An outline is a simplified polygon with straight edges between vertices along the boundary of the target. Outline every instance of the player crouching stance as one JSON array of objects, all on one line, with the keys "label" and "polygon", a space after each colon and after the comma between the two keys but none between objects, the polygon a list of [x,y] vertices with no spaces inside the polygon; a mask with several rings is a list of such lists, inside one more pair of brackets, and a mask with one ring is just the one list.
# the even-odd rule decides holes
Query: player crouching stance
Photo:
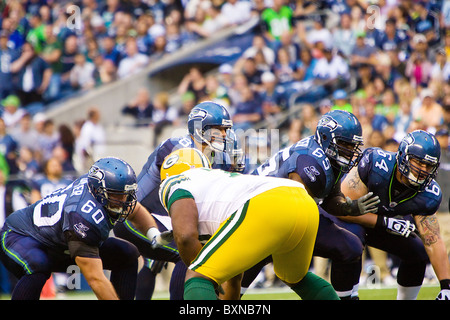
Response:
[{"label": "player crouching stance", "polygon": [[[12,294],[12,299],[21,299],[26,300],[39,299],[42,288],[52,272],[65,272],[70,265],[77,264],[93,291],[99,299],[133,299],[135,293],[139,252],[133,244],[123,240],[109,237],[109,233],[116,223],[129,219],[140,231],[156,240],[161,238],[155,222],[147,210],[136,201],[136,176],[132,168],[125,162],[116,158],[104,158],[99,160],[90,168],[89,173],[81,177],[65,188],[56,191],[24,209],[15,212],[8,217],[0,233],[1,248],[0,258],[8,270],[14,274],[19,280]],[[109,281],[104,274],[103,269],[111,270],[111,277]]]},{"label": "player crouching stance", "polygon": [[[303,299],[338,300],[337,294],[329,283],[308,271],[311,260],[319,222],[318,208],[314,201],[307,193],[302,184],[288,179],[245,175],[210,169],[208,159],[198,150],[186,148],[175,151],[166,158],[161,169],[162,182],[159,193],[162,203],[171,217],[174,238],[181,257],[185,264],[189,266],[186,276],[184,296],[185,300],[217,300],[216,289],[228,280],[228,288],[234,288],[235,298],[239,298],[240,276],[243,272],[272,254],[275,274]],[[277,219],[273,219],[273,212],[278,212]],[[208,239],[203,245],[200,239]]]}]

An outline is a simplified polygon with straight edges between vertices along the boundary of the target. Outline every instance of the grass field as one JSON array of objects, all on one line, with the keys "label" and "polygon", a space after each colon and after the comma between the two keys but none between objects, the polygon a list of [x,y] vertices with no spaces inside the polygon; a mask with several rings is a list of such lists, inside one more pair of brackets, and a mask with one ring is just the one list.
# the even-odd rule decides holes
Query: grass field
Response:
[{"label": "grass field", "polygon": [[[297,295],[287,288],[276,288],[274,289],[270,288],[268,289],[251,289],[243,296],[243,300],[300,300]],[[394,287],[387,287],[375,289],[361,288],[359,291],[359,296],[361,300],[395,300],[397,289]],[[58,300],[94,300],[96,299],[93,293],[84,291],[79,291],[77,292],[72,292],[62,296],[57,297]],[[423,286],[419,293],[418,300],[434,300],[439,292],[439,288],[436,284],[432,286]],[[154,296],[154,300],[169,300],[168,292],[156,292]],[[7,295],[0,295],[0,300],[8,300],[11,298]]]}]

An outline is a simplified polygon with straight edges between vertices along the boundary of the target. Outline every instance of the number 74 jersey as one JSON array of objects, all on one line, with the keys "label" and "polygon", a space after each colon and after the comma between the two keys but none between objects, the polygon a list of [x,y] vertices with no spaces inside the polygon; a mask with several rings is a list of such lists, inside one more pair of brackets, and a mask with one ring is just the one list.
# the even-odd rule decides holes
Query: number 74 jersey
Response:
[{"label": "number 74 jersey", "polygon": [[57,190],[44,198],[29,206],[13,213],[7,218],[5,223],[15,232],[32,237],[41,243],[57,251],[63,251],[67,250],[67,242],[64,233],[68,231],[77,236],[79,240],[93,246],[100,246],[104,240],[106,240],[113,225],[107,213],[101,204],[98,203],[89,190],[86,176],[82,176],[67,187]]},{"label": "number 74 jersey", "polygon": [[442,199],[442,193],[438,183],[434,180],[421,191],[414,192],[414,190],[403,187],[404,191],[397,195],[393,186],[395,182],[395,171],[397,166],[395,153],[385,151],[379,148],[369,148],[364,151],[363,156],[358,165],[358,173],[361,180],[368,188],[368,190],[379,196],[381,201],[377,215],[394,216],[399,215],[404,216],[409,214],[416,215],[431,215],[437,212]]}]

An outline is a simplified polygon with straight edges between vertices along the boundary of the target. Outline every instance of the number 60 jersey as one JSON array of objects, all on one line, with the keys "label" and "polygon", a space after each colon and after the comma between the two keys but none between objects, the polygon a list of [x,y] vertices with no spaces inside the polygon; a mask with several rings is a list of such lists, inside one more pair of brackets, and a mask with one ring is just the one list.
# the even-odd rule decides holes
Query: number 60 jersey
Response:
[{"label": "number 60 jersey", "polygon": [[109,218],[109,216],[101,204],[98,203],[89,190],[87,182],[87,176],[85,175],[76,180],[67,187],[57,190],[44,198],[29,206],[13,213],[5,220],[8,227],[17,233],[32,237],[41,243],[53,249],[61,252],[68,249],[67,242],[64,233],[68,231],[75,235],[81,241],[91,246],[99,246],[106,240],[113,225]]}]

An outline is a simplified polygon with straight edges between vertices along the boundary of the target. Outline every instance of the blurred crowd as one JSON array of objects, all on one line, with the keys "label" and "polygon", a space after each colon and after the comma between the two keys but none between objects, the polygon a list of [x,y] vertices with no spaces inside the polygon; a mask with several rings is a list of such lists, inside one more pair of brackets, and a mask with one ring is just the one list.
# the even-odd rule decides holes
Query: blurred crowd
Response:
[{"label": "blurred crowd", "polygon": [[[7,214],[75,178],[82,163],[92,160],[92,144],[105,144],[105,134],[100,121],[100,110],[94,107],[77,122],[57,126],[45,116],[45,110],[51,104],[91,89],[135,74],[154,61],[185,46],[214,35],[217,31],[259,18],[252,44],[236,61],[220,65],[217,72],[206,72],[199,66],[192,66],[180,82],[175,94],[179,96],[180,105],[171,105],[171,98],[168,92],[151,93],[145,86],[123,108],[121,112],[134,118],[137,126],[151,126],[158,135],[167,125],[184,126],[191,108],[201,101],[214,100],[226,106],[232,116],[235,129],[247,130],[257,127],[281,129],[281,146],[290,144],[314,133],[319,116],[333,109],[343,109],[353,112],[364,126],[365,146],[379,146],[394,152],[406,132],[419,128],[435,133],[441,143],[443,153],[442,164],[450,163],[449,139],[450,109],[450,1],[438,0],[197,0],[98,0],[59,1],[51,0],[8,0],[0,2],[0,198],[6,197],[0,213],[0,226]],[[255,140],[260,150],[267,149],[271,139],[263,137]],[[268,155],[266,151],[257,162],[262,162]]]}]

